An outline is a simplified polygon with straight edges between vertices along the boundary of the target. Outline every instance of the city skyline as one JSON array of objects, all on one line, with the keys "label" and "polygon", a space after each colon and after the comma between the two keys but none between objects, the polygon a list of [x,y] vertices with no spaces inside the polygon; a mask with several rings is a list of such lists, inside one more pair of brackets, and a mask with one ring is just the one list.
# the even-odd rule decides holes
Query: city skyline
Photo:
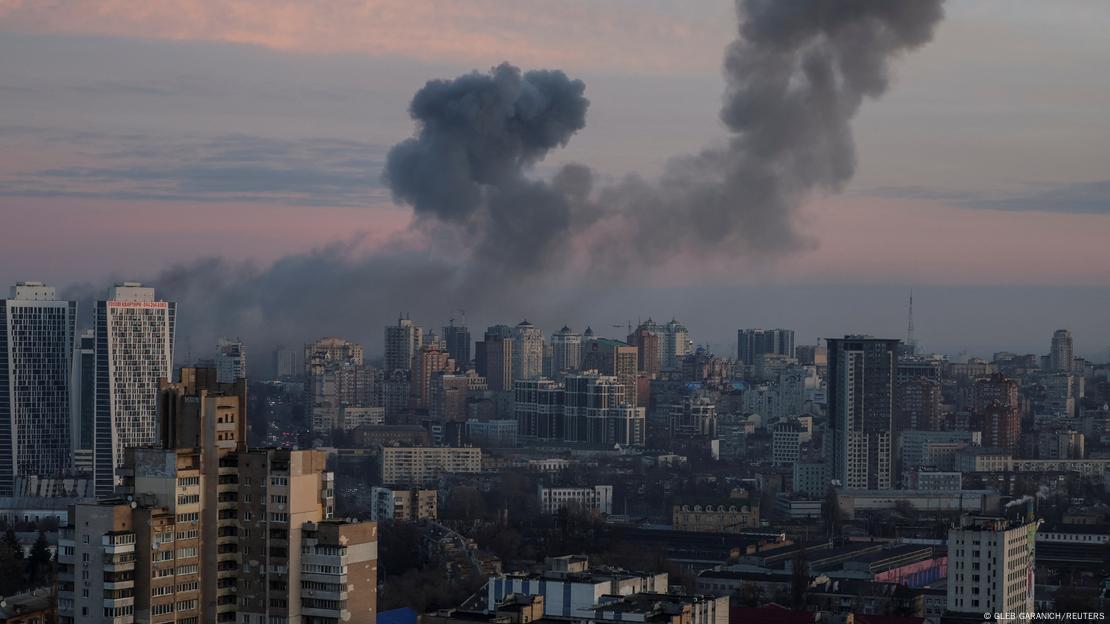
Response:
[{"label": "city skyline", "polygon": [[[411,227],[411,211],[392,204],[379,176],[388,148],[413,132],[405,104],[426,80],[450,78],[508,60],[524,69],[559,68],[584,81],[590,108],[586,127],[540,165],[535,175],[547,179],[565,162],[587,162],[603,182],[631,173],[654,178],[667,158],[720,142],[721,53],[735,29],[730,3],[706,3],[693,12],[663,1],[633,7],[629,3],[577,4],[535,26],[527,4],[508,12],[484,2],[425,21],[376,3],[381,23],[402,33],[465,32],[456,42],[424,47],[376,35],[374,45],[319,36],[342,19],[304,14],[273,17],[263,7],[244,5],[238,28],[199,29],[193,20],[211,19],[213,6],[194,2],[188,20],[171,26],[164,11],[102,13],[78,6],[65,17],[37,5],[6,6],[1,50],[24,63],[0,69],[9,110],[0,141],[8,157],[0,161],[0,215],[19,226],[0,233],[3,281],[39,280],[56,285],[66,297],[91,301],[114,281],[141,279],[197,311],[209,297],[220,303],[222,328],[198,312],[181,320],[182,337],[201,345],[227,333],[257,345],[295,340],[288,329],[313,322],[375,345],[377,328],[400,307],[422,318],[465,307],[482,326],[504,321],[495,312],[549,326],[595,321],[569,312],[588,302],[600,322],[619,323],[643,310],[658,317],[676,315],[722,352],[738,326],[791,326],[808,340],[858,331],[901,337],[906,295],[917,292],[919,337],[927,348],[955,355],[1037,347],[1029,338],[1065,326],[1076,334],[1079,354],[1103,357],[1110,342],[1104,233],[1110,227],[1098,164],[1105,156],[1100,109],[1107,94],[1092,85],[1084,98],[1062,89],[1041,89],[1038,98],[1014,97],[1028,92],[1027,67],[1049,86],[1078,81],[1106,44],[1098,35],[1110,14],[1095,2],[1069,2],[1067,11],[1048,12],[1029,2],[1019,11],[994,11],[989,3],[947,5],[932,42],[892,60],[889,92],[866,102],[852,122],[858,167],[844,194],[812,194],[795,216],[803,246],[784,254],[673,258],[658,266],[637,267],[623,279],[582,283],[581,272],[556,276],[537,294],[527,280],[471,290],[444,264],[423,269],[442,273],[448,297],[411,292],[412,276],[380,282],[395,267],[424,258],[428,239]],[[47,236],[67,242],[48,258],[35,255],[28,246]],[[573,46],[556,44],[548,33],[572,23],[590,24],[567,32]],[[260,36],[271,18],[290,26],[284,37]],[[637,25],[609,39],[593,36],[614,22]],[[1040,31],[1045,19],[1066,28],[1067,38]],[[990,32],[998,46],[974,47],[981,32]],[[651,55],[628,55],[648,41],[654,41]],[[172,218],[183,209],[195,215],[187,226]],[[280,305],[295,293],[307,293],[299,306]],[[368,295],[348,286],[362,282],[376,284]],[[991,87],[972,86],[980,74],[992,76]],[[860,300],[868,302],[868,319],[858,318]],[[126,34],[142,25],[144,39]],[[999,112],[988,121],[977,110]]]}]

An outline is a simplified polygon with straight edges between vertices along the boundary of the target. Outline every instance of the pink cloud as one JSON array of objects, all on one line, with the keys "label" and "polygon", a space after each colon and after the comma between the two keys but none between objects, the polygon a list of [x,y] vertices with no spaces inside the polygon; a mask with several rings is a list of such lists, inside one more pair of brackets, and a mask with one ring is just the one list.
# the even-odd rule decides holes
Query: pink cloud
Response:
[{"label": "pink cloud", "polygon": [[[555,63],[565,67],[621,68],[653,71],[718,66],[722,44],[731,36],[732,25],[698,11],[667,14],[641,3],[598,3],[587,0],[566,0],[554,3],[543,0],[384,0],[307,2],[283,0],[181,0],[162,2],[115,0],[64,2],[41,0],[0,0],[0,20],[6,29],[27,32],[87,34],[181,40],[205,40],[257,45],[280,50],[315,53],[363,53],[375,55],[395,55],[423,60],[493,64],[510,57],[516,62],[531,65]],[[686,50],[682,55],[672,54],[675,49]]]}]

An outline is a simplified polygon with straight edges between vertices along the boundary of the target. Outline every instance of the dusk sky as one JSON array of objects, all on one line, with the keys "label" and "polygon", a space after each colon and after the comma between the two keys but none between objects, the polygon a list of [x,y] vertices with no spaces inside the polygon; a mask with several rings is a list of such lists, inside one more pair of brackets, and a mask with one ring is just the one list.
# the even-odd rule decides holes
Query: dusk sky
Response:
[{"label": "dusk sky", "polygon": [[[932,41],[893,60],[891,87],[881,98],[865,100],[854,122],[856,173],[843,191],[809,193],[792,221],[799,243],[781,252],[681,254],[602,284],[575,264],[575,272],[462,301],[399,288],[358,264],[386,249],[395,259],[439,253],[411,223],[412,209],[394,204],[380,176],[388,149],[414,133],[407,104],[425,83],[508,62],[525,69],[559,69],[584,82],[589,108],[584,128],[538,164],[531,176],[551,176],[563,163],[586,163],[606,183],[634,174],[653,180],[671,158],[726,142],[721,118],[723,49],[736,35],[736,10],[728,0],[518,0],[273,2],[265,0],[159,2],[0,0],[0,283],[37,279],[81,293],[98,292],[117,278],[172,283],[194,267],[227,271],[212,305],[240,305],[237,311],[196,326],[192,350],[203,351],[214,332],[296,345],[321,333],[343,333],[377,351],[383,322],[407,309],[418,323],[438,328],[456,308],[465,308],[473,331],[526,317],[554,331],[565,322],[623,335],[611,326],[649,316],[683,319],[695,339],[730,353],[738,326],[795,327],[799,344],[855,331],[904,338],[907,298],[913,290],[917,336],[925,348],[964,357],[1000,350],[1046,353],[1053,329],[1071,328],[1079,354],[1105,361],[1110,343],[1110,83],[1105,77],[1110,51],[1110,4],[1102,0],[949,0]],[[345,286],[316,290],[292,284],[289,291],[331,300],[319,306],[237,301],[235,281],[272,285],[290,272],[312,281],[314,271]],[[191,281],[182,322],[205,302],[204,288]]]}]

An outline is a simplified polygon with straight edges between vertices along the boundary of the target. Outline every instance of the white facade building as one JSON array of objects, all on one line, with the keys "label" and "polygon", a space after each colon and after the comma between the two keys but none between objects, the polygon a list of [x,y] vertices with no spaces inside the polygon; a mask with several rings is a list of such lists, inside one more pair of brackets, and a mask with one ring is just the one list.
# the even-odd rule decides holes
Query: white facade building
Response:
[{"label": "white facade building", "polygon": [[171,379],[176,312],[176,304],[155,299],[155,290],[134,282],[125,282],[112,289],[109,298],[96,303],[96,427],[94,445],[94,476],[97,495],[111,494],[115,486],[117,469],[123,465],[125,448],[150,445],[159,441],[157,402],[160,379]]},{"label": "white facade building", "polygon": [[1004,518],[967,516],[962,519],[959,526],[949,529],[948,547],[947,611],[980,615],[984,613],[1003,614],[1013,620],[1026,619],[1021,615],[1034,613],[1034,578],[1036,533],[1040,522],[1035,520],[1014,521]]},{"label": "white facade building", "polygon": [[597,485],[592,487],[539,487],[538,493],[542,514],[555,514],[569,506],[576,506],[588,512],[608,515],[612,513],[612,485]]},{"label": "white facade building", "polygon": [[47,477],[60,476],[71,470],[71,389],[77,305],[75,301],[57,300],[54,288],[35,282],[21,282],[11,288],[9,299],[0,300],[0,496],[12,496],[15,477],[35,475]]},{"label": "white facade building", "polygon": [[542,331],[530,322],[524,320],[513,328],[512,333],[513,344],[512,359],[512,380],[526,380],[539,378],[543,372],[544,338]]}]

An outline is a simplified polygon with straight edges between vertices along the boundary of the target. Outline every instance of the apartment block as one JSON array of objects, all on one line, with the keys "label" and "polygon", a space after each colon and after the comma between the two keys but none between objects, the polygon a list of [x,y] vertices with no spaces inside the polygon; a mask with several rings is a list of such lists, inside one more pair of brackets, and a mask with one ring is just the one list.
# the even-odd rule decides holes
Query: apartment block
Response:
[{"label": "apartment block", "polygon": [[409,447],[383,447],[381,457],[381,471],[383,483],[388,485],[401,484],[421,484],[433,482],[442,474],[459,473],[477,473],[481,471],[481,448],[440,447]]}]

